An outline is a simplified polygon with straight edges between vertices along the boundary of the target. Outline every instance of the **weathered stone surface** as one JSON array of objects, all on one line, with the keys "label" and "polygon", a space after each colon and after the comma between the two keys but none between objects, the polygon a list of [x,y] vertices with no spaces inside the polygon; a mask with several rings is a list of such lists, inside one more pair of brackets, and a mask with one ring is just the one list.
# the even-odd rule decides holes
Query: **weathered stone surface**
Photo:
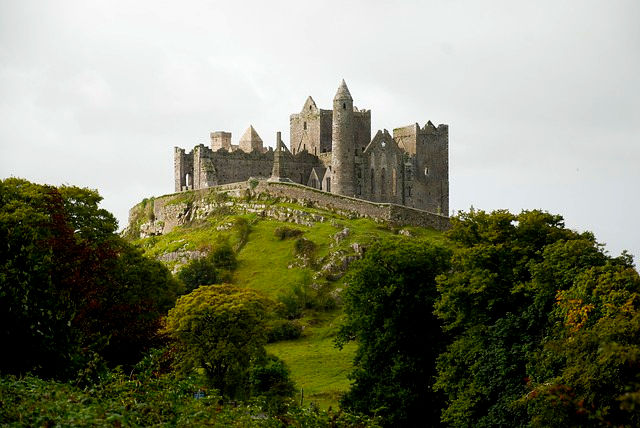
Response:
[{"label": "weathered stone surface", "polygon": [[[164,196],[145,202],[145,209],[153,220],[143,223],[139,228],[138,234],[142,237],[168,233],[176,226],[203,219],[217,213],[233,211],[243,213],[255,213],[262,216],[296,224],[311,226],[316,223],[330,221],[325,215],[296,208],[265,204],[259,200],[246,201],[242,199],[248,193],[256,196],[263,195],[297,202],[301,204],[327,210],[348,218],[358,218],[363,217],[397,226],[415,226],[428,227],[438,230],[445,230],[449,228],[449,218],[444,216],[408,207],[386,203],[378,203],[329,193],[298,184],[261,180],[257,182],[245,182]],[[138,205],[130,210],[129,227],[133,229],[142,209]],[[338,234],[348,234],[343,228]],[[218,199],[222,193],[229,195]],[[237,199],[229,200],[232,196]]]},{"label": "weathered stone surface", "polygon": [[251,177],[262,178],[271,177],[273,181],[290,181],[333,193],[376,202],[384,202],[407,206],[448,216],[449,206],[448,146],[448,125],[435,126],[429,121],[422,128],[417,124],[393,129],[393,136],[386,130],[378,131],[371,141],[371,111],[359,109],[353,105],[353,98],[343,80],[334,99],[332,110],[319,109],[312,98],[308,97],[301,111],[290,116],[290,151],[277,137],[276,152],[264,149],[262,140],[251,125],[236,145],[231,144],[231,134],[222,130],[211,133],[211,149],[201,144],[188,153],[176,146],[174,153],[175,192],[197,189],[245,181]]},{"label": "weathered stone surface", "polygon": [[337,243],[338,243],[345,239],[350,233],[350,229],[345,227],[345,228],[338,232],[333,236],[334,241]]}]

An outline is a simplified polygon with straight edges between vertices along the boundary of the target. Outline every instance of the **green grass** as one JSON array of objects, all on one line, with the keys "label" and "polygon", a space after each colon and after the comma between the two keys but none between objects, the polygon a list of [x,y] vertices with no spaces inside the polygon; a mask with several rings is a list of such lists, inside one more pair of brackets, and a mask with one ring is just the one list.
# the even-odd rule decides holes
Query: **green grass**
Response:
[{"label": "green grass", "polygon": [[356,343],[347,344],[341,351],[334,346],[334,340],[338,325],[340,311],[335,311],[331,313],[320,313],[315,317],[302,319],[307,323],[303,336],[298,340],[273,343],[267,346],[267,351],[277,356],[286,362],[291,371],[292,378],[298,387],[297,399],[299,403],[301,389],[304,395],[304,403],[313,403],[323,409],[336,408],[341,395],[349,389],[350,381],[346,378],[352,367],[352,363],[356,348]]},{"label": "green grass", "polygon": [[[198,250],[210,248],[221,240],[227,239],[234,248],[241,241],[240,231],[236,228],[219,229],[229,224],[234,224],[239,217],[244,217],[250,225],[248,238],[237,254],[238,266],[233,274],[232,281],[235,285],[256,289],[275,299],[279,296],[287,293],[296,286],[327,282],[324,278],[314,279],[314,275],[334,252],[340,251],[350,255],[355,253],[351,245],[357,243],[366,247],[379,239],[397,236],[399,229],[366,218],[349,219],[328,211],[305,207],[295,203],[275,201],[259,201],[266,204],[295,209],[323,216],[327,220],[309,226],[299,225],[251,215],[234,214],[233,209],[225,210],[199,223],[177,227],[169,234],[135,241],[153,258],[177,250]],[[351,370],[357,344],[351,343],[339,351],[334,345],[334,339],[343,312],[339,309],[329,312],[307,310],[300,321],[305,327],[302,337],[297,340],[280,342],[268,345],[268,351],[283,359],[290,368],[293,380],[304,392],[304,403],[312,402],[322,408],[337,407],[340,396],[349,389],[350,382],[346,377]],[[282,226],[299,229],[304,232],[301,236],[316,243],[314,262],[309,266],[302,266],[300,259],[296,257],[294,248],[296,238],[280,240],[275,234],[275,229]],[[411,233],[411,239],[427,240],[432,242],[445,243],[440,231],[417,227],[404,227]],[[346,227],[350,231],[345,239],[338,242],[333,237]],[[343,287],[343,279],[328,283],[331,288]]]},{"label": "green grass", "polygon": [[295,262],[294,247],[294,239],[280,240],[275,236],[275,229],[283,223],[273,220],[261,220],[252,225],[248,241],[238,255],[238,266],[233,277],[233,283],[245,287],[257,289],[272,297],[282,294],[299,284],[304,283],[313,272],[309,269],[289,266]]}]

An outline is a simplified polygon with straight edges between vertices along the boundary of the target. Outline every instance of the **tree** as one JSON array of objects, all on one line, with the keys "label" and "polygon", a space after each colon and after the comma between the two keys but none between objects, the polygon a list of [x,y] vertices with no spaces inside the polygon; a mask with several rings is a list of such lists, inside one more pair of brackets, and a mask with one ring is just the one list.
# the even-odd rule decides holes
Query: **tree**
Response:
[{"label": "tree", "polygon": [[237,264],[235,253],[228,241],[223,241],[216,246],[206,257],[192,260],[178,272],[178,278],[184,283],[184,292],[188,293],[202,285],[209,285],[218,283],[229,279],[230,275],[230,271],[234,270]]},{"label": "tree", "polygon": [[257,361],[250,374],[251,395],[264,397],[266,410],[272,413],[281,414],[287,409],[288,400],[295,394],[295,386],[293,382],[290,378],[290,371],[284,362],[275,356],[271,355],[266,355],[265,357]]},{"label": "tree", "polygon": [[447,405],[443,411],[443,421],[454,426],[528,426],[535,416],[535,409],[522,405],[522,399],[531,392],[532,384],[543,378],[547,381],[563,365],[556,359],[556,365],[543,369],[535,356],[543,352],[543,344],[555,335],[558,322],[557,298],[572,288],[577,277],[591,269],[598,269],[611,262],[590,233],[578,233],[565,228],[562,217],[539,211],[524,211],[516,216],[503,210],[490,213],[470,211],[452,219],[452,227],[446,236],[455,244],[451,270],[438,278],[438,288],[441,294],[436,305],[436,312],[443,321],[445,330],[454,338],[438,359],[438,378],[436,387],[448,395]]},{"label": "tree", "polygon": [[640,276],[632,266],[630,257],[624,256],[610,260],[603,266],[589,268],[576,275],[568,289],[557,292],[552,318],[558,321],[552,335],[545,340],[543,348],[534,355],[530,364],[530,390],[522,401],[526,404],[534,426],[640,426]]},{"label": "tree", "polygon": [[134,362],[150,344],[157,330],[159,319],[175,301],[178,284],[159,262],[149,260],[115,234],[117,223],[113,215],[98,207],[101,198],[96,191],[70,186],[55,187],[39,185],[20,179],[10,178],[0,182],[0,320],[1,325],[0,340],[8,351],[0,354],[0,371],[7,373],[22,373],[32,371],[44,376],[71,377],[97,354],[113,365]]},{"label": "tree", "polygon": [[192,260],[178,272],[178,277],[184,285],[184,292],[189,293],[202,285],[209,285],[218,283],[219,274],[215,264],[210,257]]},{"label": "tree", "polygon": [[202,286],[188,294],[179,298],[174,308],[170,310],[166,322],[165,330],[174,341],[178,353],[177,360],[181,370],[188,373],[197,368],[201,368],[212,385],[226,397],[243,398],[249,394],[250,386],[249,382],[250,368],[265,355],[264,346],[266,342],[265,325],[273,310],[273,302],[255,291],[223,284],[219,285]]},{"label": "tree", "polygon": [[337,343],[341,346],[349,341],[356,340],[358,345],[354,362],[355,368],[349,377],[353,382],[351,389],[342,400],[342,405],[359,412],[382,416],[387,426],[421,426],[438,425],[443,396],[433,391],[436,358],[443,348],[445,338],[441,330],[441,323],[433,314],[433,307],[437,294],[435,277],[448,269],[450,252],[445,248],[425,243],[401,240],[379,242],[367,251],[363,259],[355,264],[346,281],[348,285],[344,294],[345,321],[338,334]]}]

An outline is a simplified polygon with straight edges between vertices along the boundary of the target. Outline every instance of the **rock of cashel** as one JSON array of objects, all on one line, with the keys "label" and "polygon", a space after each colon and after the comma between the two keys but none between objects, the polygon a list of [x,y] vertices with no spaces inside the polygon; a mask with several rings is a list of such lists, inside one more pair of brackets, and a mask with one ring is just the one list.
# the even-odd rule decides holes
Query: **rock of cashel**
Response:
[{"label": "rock of cashel", "polygon": [[180,192],[212,188],[223,188],[230,184],[256,179],[263,183],[258,187],[268,193],[286,194],[291,189],[291,197],[301,196],[330,206],[337,205],[327,201],[340,196],[343,200],[341,205],[352,203],[355,211],[363,211],[363,217],[376,209],[361,209],[362,205],[398,206],[397,211],[413,212],[406,217],[426,216],[444,218],[437,224],[448,224],[449,200],[448,155],[448,124],[433,125],[430,120],[422,127],[417,123],[397,128],[391,133],[384,128],[371,137],[371,110],[356,107],[344,79],[336,92],[331,110],[320,109],[309,95],[300,112],[290,115],[290,143],[288,148],[282,140],[280,131],[276,134],[275,148],[265,148],[257,131],[251,125],[236,144],[232,144],[232,133],[224,131],[210,132],[211,147],[200,144],[187,153],[183,148],[174,147],[175,192]]}]

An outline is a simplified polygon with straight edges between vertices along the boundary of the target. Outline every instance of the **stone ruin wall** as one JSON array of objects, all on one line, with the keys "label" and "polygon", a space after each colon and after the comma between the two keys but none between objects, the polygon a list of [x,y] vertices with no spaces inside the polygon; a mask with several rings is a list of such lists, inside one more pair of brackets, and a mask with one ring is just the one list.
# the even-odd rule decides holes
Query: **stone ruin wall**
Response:
[{"label": "stone ruin wall", "polygon": [[[294,200],[302,204],[309,203],[318,208],[328,210],[352,218],[365,217],[399,226],[412,226],[427,227],[442,231],[447,230],[450,225],[448,217],[395,204],[379,203],[333,194],[294,183],[272,182],[261,180],[256,183],[252,180],[163,196],[135,205],[129,212],[129,228],[134,228],[141,216],[146,216],[147,221],[140,225],[141,236],[168,233],[177,226],[185,224],[202,217],[213,210],[211,201],[217,193],[226,193],[235,198],[246,196],[248,192],[254,195],[265,194],[287,200]],[[282,220],[282,216],[275,210],[268,209],[266,205],[254,204],[250,207],[247,203],[238,201],[225,203],[245,205],[254,212]]]},{"label": "stone ruin wall", "polygon": [[250,177],[267,178],[271,176],[274,157],[274,152],[271,150],[265,153],[255,151],[248,153],[242,151],[226,152],[222,151],[212,153],[211,160],[216,169],[217,184],[225,184],[248,180]]},{"label": "stone ruin wall", "polygon": [[360,194],[363,199],[378,202],[384,202],[410,206],[406,201],[404,194],[405,179],[404,170],[404,154],[398,147],[391,135],[386,130],[376,134],[371,143],[361,156],[361,162],[359,186]]},{"label": "stone ruin wall", "polygon": [[399,147],[409,154],[404,170],[405,180],[405,187],[404,192],[406,205],[437,213],[447,214],[449,210],[448,144],[448,125],[440,124],[437,128],[429,121],[423,128],[415,124],[393,130],[393,136]]},{"label": "stone ruin wall", "polygon": [[[239,150],[230,152],[225,150],[214,151],[202,144],[195,147],[192,152],[186,154],[183,149],[176,148],[174,164],[175,184],[174,191],[195,190],[218,185],[246,181],[251,177],[264,178],[270,178],[273,166],[274,154],[272,149],[265,152],[253,151],[249,153]],[[191,186],[185,190],[188,181]]]},{"label": "stone ruin wall", "polygon": [[302,184],[306,185],[314,167],[322,166],[322,164],[318,158],[304,151],[294,155],[288,152],[283,153],[282,165],[283,177],[285,177],[296,183]]}]

